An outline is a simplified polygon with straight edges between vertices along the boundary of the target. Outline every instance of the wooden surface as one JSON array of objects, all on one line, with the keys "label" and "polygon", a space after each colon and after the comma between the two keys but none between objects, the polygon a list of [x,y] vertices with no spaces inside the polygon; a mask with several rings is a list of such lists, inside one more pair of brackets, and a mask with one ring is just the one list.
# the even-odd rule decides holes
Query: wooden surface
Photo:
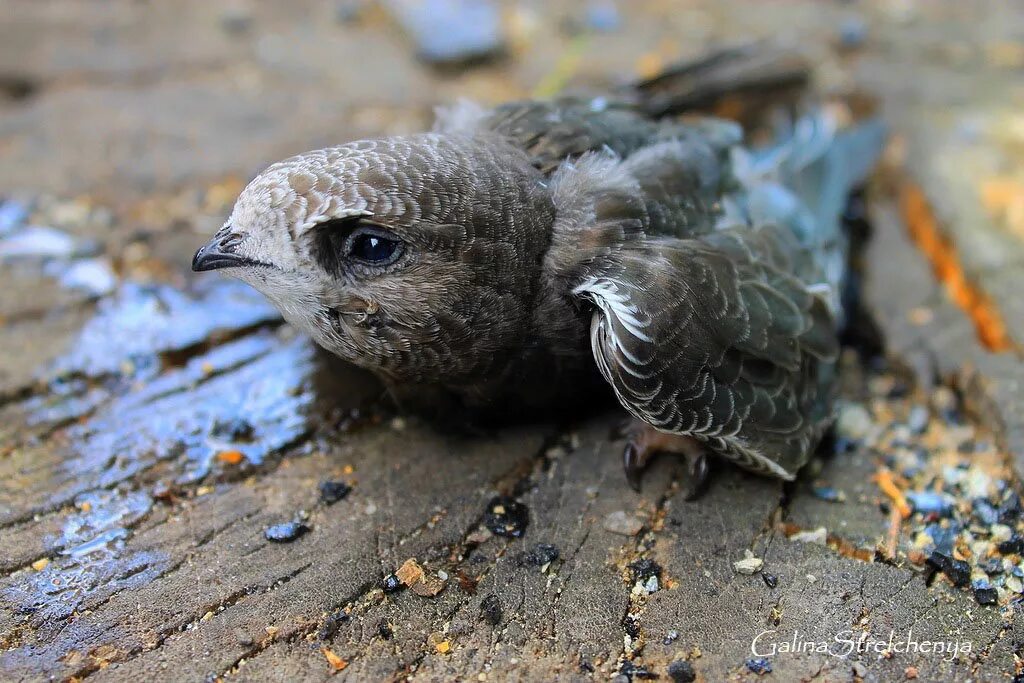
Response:
[{"label": "wooden surface", "polygon": [[[559,3],[543,12],[502,62],[455,74],[426,69],[388,19],[372,9],[356,24],[340,23],[319,7],[252,8],[243,32],[207,3],[189,3],[155,20],[131,2],[102,13],[68,5],[61,14],[10,1],[0,6],[0,68],[36,85],[31,95],[0,100],[0,191],[34,207],[31,218],[74,237],[77,256],[0,262],[0,671],[4,680],[322,680],[562,680],[679,675],[684,659],[705,680],[758,679],[747,664],[753,637],[767,630],[825,640],[848,629],[882,638],[912,630],[917,640],[971,641],[973,651],[952,661],[933,655],[779,655],[770,660],[776,680],[939,679],[1009,680],[1022,636],[1015,602],[987,608],[909,560],[916,520],[904,525],[894,562],[875,561],[892,530],[885,497],[873,481],[881,458],[870,443],[812,465],[792,487],[719,466],[704,497],[687,502],[685,470],[670,458],[655,461],[637,494],[620,471],[622,443],[609,435],[623,416],[610,412],[573,425],[526,425],[475,438],[450,435],[382,410],[374,381],[326,356],[285,326],[255,292],[216,278],[186,275],[190,254],[220,223],[243,180],[268,161],[310,147],[369,134],[422,128],[432,103],[464,95],[490,102],[525,95],[571,52],[560,18],[581,16],[582,5]],[[691,55],[713,38],[765,35],[806,24],[808,50],[820,57],[822,88],[863,80],[881,93],[896,132],[913,129],[924,102],[899,89],[919,68],[936,82],[953,72],[948,97],[968,115],[1016,74],[996,64],[923,58],[964,25],[951,2],[903,19],[889,2],[865,3],[869,42],[859,59],[832,50],[850,11],[822,3],[782,3],[768,11],[726,2],[703,8],[652,2],[627,10],[617,31],[590,38],[576,79],[600,85],[674,55]],[[1000,461],[1022,459],[1019,357],[983,350],[970,320],[950,301],[901,224],[889,184],[878,191],[865,285],[866,304],[885,336],[892,364],[869,372],[851,353],[844,364],[844,398],[900,423],[935,383],[956,385],[973,417],[964,427],[972,439],[994,439]],[[109,260],[118,278],[114,291],[98,296],[60,285],[60,273],[96,255]],[[496,495],[524,504],[529,520],[519,538],[496,535],[487,526]],[[971,228],[1004,244],[1002,254],[1024,254],[1019,240],[979,208]],[[386,576],[414,558],[433,583],[385,593]],[[977,194],[942,189],[967,179],[938,174],[919,179],[930,193],[969,207]],[[919,394],[883,396],[876,388],[905,375],[898,366],[917,372]],[[270,542],[266,529],[295,521],[309,529],[290,543]],[[749,550],[778,583],[733,569]],[[967,262],[985,283],[1005,282],[998,267],[978,257]],[[321,500],[320,483],[348,482],[352,493],[330,505]],[[1003,42],[1013,19],[973,27]],[[829,503],[813,492],[821,484],[843,489],[845,503]],[[929,139],[914,134],[911,158],[928,158]],[[801,542],[799,533],[825,527],[829,543]],[[957,77],[965,68],[985,75],[972,85]],[[993,284],[996,304],[1016,298]],[[635,577],[643,559],[661,568]],[[963,218],[957,218],[956,240],[967,242]],[[926,436],[946,428],[934,417]],[[939,120],[938,136],[958,122]]]}]

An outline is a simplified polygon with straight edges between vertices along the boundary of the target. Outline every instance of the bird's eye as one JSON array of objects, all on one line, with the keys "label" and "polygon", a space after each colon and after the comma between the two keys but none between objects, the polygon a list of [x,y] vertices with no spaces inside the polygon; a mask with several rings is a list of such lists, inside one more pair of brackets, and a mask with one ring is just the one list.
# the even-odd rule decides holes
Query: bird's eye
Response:
[{"label": "bird's eye", "polygon": [[348,253],[350,257],[367,264],[377,266],[383,266],[392,264],[402,255],[403,243],[385,231],[374,227],[361,227],[352,234],[349,240]]}]

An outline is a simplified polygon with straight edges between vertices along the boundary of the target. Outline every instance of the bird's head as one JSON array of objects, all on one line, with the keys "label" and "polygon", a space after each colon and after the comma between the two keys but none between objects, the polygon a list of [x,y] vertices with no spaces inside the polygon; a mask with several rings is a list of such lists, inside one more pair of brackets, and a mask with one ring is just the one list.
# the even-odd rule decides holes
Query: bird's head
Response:
[{"label": "bird's head", "polygon": [[194,256],[194,271],[221,269],[262,291],[290,323],[302,329],[329,351],[393,380],[454,383],[466,381],[522,343],[554,214],[549,191],[526,157],[497,142],[432,134],[364,141],[306,153],[272,165],[245,187],[224,227]]}]

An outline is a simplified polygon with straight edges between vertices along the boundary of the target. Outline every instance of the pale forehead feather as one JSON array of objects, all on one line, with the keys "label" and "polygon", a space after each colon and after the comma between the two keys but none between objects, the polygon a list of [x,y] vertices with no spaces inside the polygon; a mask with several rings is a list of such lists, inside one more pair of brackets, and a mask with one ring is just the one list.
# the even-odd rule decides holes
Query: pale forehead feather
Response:
[{"label": "pale forehead feather", "polygon": [[423,188],[425,167],[458,174],[455,151],[437,134],[425,134],[408,138],[388,138],[377,140],[363,140],[300,154],[271,165],[247,186],[235,209],[239,218],[250,218],[267,211],[280,215],[297,235],[323,221],[352,215],[376,213],[393,217],[419,218],[420,208],[413,199]]}]

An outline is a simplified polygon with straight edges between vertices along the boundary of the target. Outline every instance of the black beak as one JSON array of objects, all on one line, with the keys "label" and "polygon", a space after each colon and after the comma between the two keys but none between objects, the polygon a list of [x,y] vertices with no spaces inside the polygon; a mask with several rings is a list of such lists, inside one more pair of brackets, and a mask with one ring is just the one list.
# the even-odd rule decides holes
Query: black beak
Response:
[{"label": "black beak", "polygon": [[195,253],[192,263],[192,270],[197,272],[214,270],[224,268],[241,266],[247,264],[249,260],[234,254],[234,249],[238,243],[237,235],[229,234],[226,236],[222,235],[216,236],[206,245],[202,247]]}]

